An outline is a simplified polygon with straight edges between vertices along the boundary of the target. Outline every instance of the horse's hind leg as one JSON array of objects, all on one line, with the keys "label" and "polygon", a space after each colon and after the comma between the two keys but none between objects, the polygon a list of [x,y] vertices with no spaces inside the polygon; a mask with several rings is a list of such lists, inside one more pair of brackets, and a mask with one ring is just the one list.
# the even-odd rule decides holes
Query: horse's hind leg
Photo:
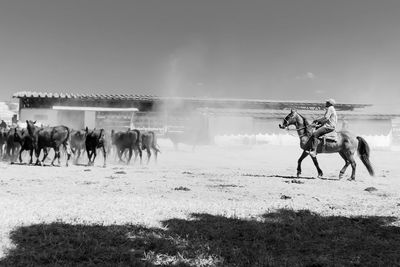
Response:
[{"label": "horse's hind leg", "polygon": [[35,165],[40,165],[40,158],[39,160],[40,154],[40,150],[36,148],[35,149],[36,162]]},{"label": "horse's hind leg", "polygon": [[19,160],[21,164],[22,162],[22,155],[23,149],[21,148],[19,152]]},{"label": "horse's hind leg", "polygon": [[74,164],[79,164],[79,160],[81,153],[81,148],[78,148],[76,152],[77,152],[77,155],[74,161],[76,163]]},{"label": "horse's hind leg", "polygon": [[30,160],[29,164],[31,165],[33,162],[33,149],[31,149],[30,152]]},{"label": "horse's hind leg", "polygon": [[157,148],[153,147],[154,156],[155,162],[156,164],[157,162],[157,158],[159,150]]},{"label": "horse's hind leg", "polygon": [[133,154],[132,148],[129,148],[128,151],[129,154],[128,155],[127,163],[125,164],[129,165],[132,157],[132,152]]},{"label": "horse's hind leg", "polygon": [[305,157],[306,158],[308,155],[309,154],[305,151],[303,151],[303,152],[298,160],[297,172],[297,176],[298,178],[301,174],[302,173],[301,164]]},{"label": "horse's hind leg", "polygon": [[58,147],[54,147],[54,154],[55,154],[53,159],[51,163],[52,166],[54,166],[54,163],[56,159],[60,157],[59,147],[58,149]]},{"label": "horse's hind leg", "polygon": [[149,164],[151,156],[151,153],[150,148],[146,147],[147,155],[148,156],[147,160],[147,164]]},{"label": "horse's hind leg", "polygon": [[122,163],[120,162],[124,163],[123,159],[122,158],[124,151],[123,149],[119,149],[118,148],[117,153],[119,159],[119,163]]},{"label": "horse's hind leg", "polygon": [[355,180],[356,167],[356,163],[354,158],[353,153],[349,152],[348,155],[348,159],[350,162],[352,168],[352,172],[351,177],[347,180]]},{"label": "horse's hind leg", "polygon": [[[72,153],[72,151],[69,143],[64,143],[64,146],[63,144],[66,153],[67,155],[66,165],[68,168],[69,164],[69,161],[71,157]],[[79,156],[80,154],[80,148],[79,150]],[[60,161],[60,158],[59,159]]]},{"label": "horse's hind leg", "polygon": [[136,164],[137,158],[139,153],[137,149],[135,147],[133,151],[134,151],[135,158],[134,159],[134,164]]},{"label": "horse's hind leg", "polygon": [[319,164],[317,160],[317,157],[311,157],[316,168],[317,168],[318,174],[318,178],[321,178],[323,175],[323,173],[319,166]]},{"label": "horse's hind leg", "polygon": [[42,165],[44,165],[44,162],[48,155],[48,151],[47,148],[43,148],[43,153],[44,153],[42,161]]},{"label": "horse's hind leg", "polygon": [[344,159],[345,163],[344,167],[340,170],[339,177],[339,179],[342,179],[345,172],[347,168],[350,164],[350,162],[347,158],[345,153],[341,152],[339,152],[340,156]]},{"label": "horse's hind leg", "polygon": [[140,159],[140,165],[142,165],[142,150],[140,148],[139,146],[138,151]]},{"label": "horse's hind leg", "polygon": [[103,145],[102,149],[104,160],[103,167],[105,168],[106,167],[106,163],[107,153],[106,149]]}]

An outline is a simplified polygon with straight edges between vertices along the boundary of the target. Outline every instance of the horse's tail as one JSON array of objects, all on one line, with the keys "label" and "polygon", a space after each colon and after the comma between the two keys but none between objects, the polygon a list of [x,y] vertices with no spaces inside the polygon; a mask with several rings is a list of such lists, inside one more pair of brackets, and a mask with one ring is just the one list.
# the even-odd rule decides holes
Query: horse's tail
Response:
[{"label": "horse's tail", "polygon": [[373,168],[369,159],[370,153],[370,149],[368,144],[365,139],[359,136],[355,137],[358,139],[358,149],[357,147],[358,154],[361,160],[366,167],[368,171],[371,176],[374,176],[374,172]]}]

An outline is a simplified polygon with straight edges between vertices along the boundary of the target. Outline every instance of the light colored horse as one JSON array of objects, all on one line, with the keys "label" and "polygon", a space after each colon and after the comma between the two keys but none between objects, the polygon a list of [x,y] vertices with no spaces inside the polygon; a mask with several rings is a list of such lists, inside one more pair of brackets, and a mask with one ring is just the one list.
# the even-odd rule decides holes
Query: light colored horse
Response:
[{"label": "light colored horse", "polygon": [[[361,160],[366,167],[370,175],[374,176],[374,171],[369,159],[370,150],[367,142],[362,137],[358,136],[357,137],[347,131],[339,131],[337,134],[337,141],[330,141],[326,140],[323,142],[320,138],[318,141],[317,153],[339,153],[342,158],[344,159],[345,163],[344,167],[340,170],[339,179],[343,178],[343,176],[348,166],[351,165],[352,169],[350,180],[355,180],[356,164],[354,157],[355,152],[357,151]],[[297,174],[298,178],[302,172],[301,167],[301,161],[309,155],[308,151],[310,148],[309,138],[311,138],[313,125],[308,122],[306,118],[299,114],[297,111],[292,110],[284,119],[283,124],[278,126],[282,129],[286,129],[289,125],[295,125],[300,141],[300,146],[303,152],[298,161]],[[318,172],[318,177],[322,177],[323,173],[319,166],[316,156],[315,157],[311,157]]]}]

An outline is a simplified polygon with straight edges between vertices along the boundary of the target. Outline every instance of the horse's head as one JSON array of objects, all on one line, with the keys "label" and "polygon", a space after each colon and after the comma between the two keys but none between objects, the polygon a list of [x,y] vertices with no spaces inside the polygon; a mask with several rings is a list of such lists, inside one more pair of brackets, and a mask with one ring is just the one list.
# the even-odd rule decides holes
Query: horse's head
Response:
[{"label": "horse's head", "polygon": [[26,126],[28,131],[30,135],[33,135],[35,131],[35,127],[36,121],[28,120],[26,120]]},{"label": "horse's head", "polygon": [[279,128],[284,129],[291,125],[296,124],[297,120],[297,112],[295,110],[291,110],[291,111],[283,120],[282,126],[281,124],[279,124]]}]

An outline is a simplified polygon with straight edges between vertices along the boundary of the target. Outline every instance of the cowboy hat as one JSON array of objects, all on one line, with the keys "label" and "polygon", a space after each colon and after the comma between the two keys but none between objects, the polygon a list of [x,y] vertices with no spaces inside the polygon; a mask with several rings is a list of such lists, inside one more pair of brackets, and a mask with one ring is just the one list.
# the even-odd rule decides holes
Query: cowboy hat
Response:
[{"label": "cowboy hat", "polygon": [[334,99],[330,98],[331,99],[327,99],[326,102],[332,104],[330,105],[335,105],[336,103]]}]

